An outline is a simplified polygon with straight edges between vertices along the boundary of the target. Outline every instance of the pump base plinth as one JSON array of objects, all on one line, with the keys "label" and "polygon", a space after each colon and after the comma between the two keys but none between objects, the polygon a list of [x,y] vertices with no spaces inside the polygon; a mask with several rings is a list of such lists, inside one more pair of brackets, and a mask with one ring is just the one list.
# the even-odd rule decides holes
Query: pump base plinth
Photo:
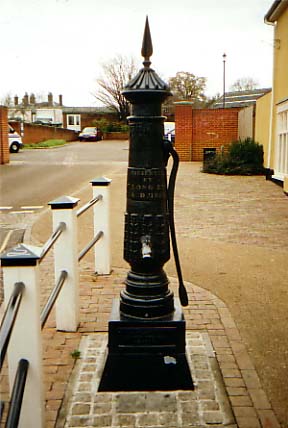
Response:
[{"label": "pump base plinth", "polygon": [[160,353],[164,355],[171,353],[185,353],[185,322],[181,308],[177,298],[175,301],[175,311],[170,315],[162,318],[146,320],[123,316],[120,309],[121,305],[118,299],[114,299],[112,308],[111,317],[109,321],[109,338],[108,343],[109,353]]},{"label": "pump base plinth", "polygon": [[108,354],[104,370],[98,390],[100,392],[127,391],[163,391],[186,390],[194,390],[193,382],[185,354],[179,354],[174,357],[170,357],[170,360],[165,361],[164,357],[160,355],[139,355],[135,354],[123,355],[112,355]]},{"label": "pump base plinth", "polygon": [[120,299],[114,299],[109,324],[108,355],[98,391],[111,391],[124,390],[128,391],[139,390],[174,390],[178,389],[189,390],[193,389],[193,383],[185,353],[185,321],[178,298],[174,300],[175,310],[171,315],[160,319],[146,320],[130,318],[122,315],[120,311]]}]

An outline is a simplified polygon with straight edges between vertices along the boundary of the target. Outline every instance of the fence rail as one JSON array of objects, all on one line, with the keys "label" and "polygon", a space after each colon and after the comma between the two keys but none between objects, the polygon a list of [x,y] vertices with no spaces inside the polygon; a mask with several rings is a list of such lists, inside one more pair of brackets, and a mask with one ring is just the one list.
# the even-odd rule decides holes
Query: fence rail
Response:
[{"label": "fence rail", "polygon": [[99,194],[88,202],[77,211],[77,217],[81,216],[84,212],[85,212],[91,207],[98,202],[103,199],[103,196],[100,194]]},{"label": "fence rail", "polygon": [[63,270],[64,271],[61,271],[60,275],[56,283],[54,288],[51,293],[45,306],[40,316],[41,327],[43,330],[43,328],[52,309],[63,286],[68,275],[67,271]]},{"label": "fence rail", "polygon": [[18,426],[19,419],[22,406],[22,402],[25,388],[27,375],[29,366],[29,362],[25,359],[21,359],[18,364],[18,368],[16,374],[12,392],[10,404],[7,417],[5,428],[17,428]]},{"label": "fence rail", "polygon": [[13,328],[21,302],[22,296],[25,286],[23,282],[18,282],[14,284],[14,289],[11,294],[7,307],[4,314],[0,329],[0,370],[3,364],[6,353]]},{"label": "fence rail", "polygon": [[40,263],[44,258],[57,240],[66,228],[66,224],[64,222],[60,222],[56,229],[49,238],[44,245],[41,252],[39,262]]},{"label": "fence rail", "polygon": [[[76,331],[79,324],[79,262],[93,246],[94,248],[94,270],[99,274],[110,274],[110,231],[109,208],[109,185],[111,180],[104,178],[92,180],[93,198],[77,211],[78,199],[67,196],[61,197],[49,203],[52,209],[53,225],[53,232],[42,248],[21,244],[1,255],[1,263],[3,271],[4,289],[6,309],[0,329],[1,367],[9,344],[9,348],[7,354],[9,381],[11,391],[11,401],[6,424],[6,428],[15,428],[19,425],[25,427],[37,426],[39,428],[45,428],[45,413],[43,383],[42,342],[41,331],[45,324],[54,305],[56,306],[56,329],[63,331]],[[56,282],[44,308],[40,314],[40,297],[39,266],[53,245],[54,247],[54,275]],[[93,206],[93,222],[94,236],[78,256],[78,217]],[[27,391],[33,391],[33,398],[23,399],[25,384]],[[23,292],[27,289],[25,297],[20,305]],[[0,404],[0,411],[4,410],[1,402]]]},{"label": "fence rail", "polygon": [[78,257],[78,261],[82,261],[81,260],[88,252],[101,238],[104,234],[103,231],[99,231],[94,237],[84,248],[80,253]]}]

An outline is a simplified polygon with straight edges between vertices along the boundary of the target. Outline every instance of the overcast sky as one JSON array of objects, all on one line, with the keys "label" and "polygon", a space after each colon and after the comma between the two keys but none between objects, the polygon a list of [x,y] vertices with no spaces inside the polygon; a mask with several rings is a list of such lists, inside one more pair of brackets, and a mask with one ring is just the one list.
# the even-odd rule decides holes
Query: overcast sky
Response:
[{"label": "overcast sky", "polygon": [[139,69],[142,65],[141,47],[146,14],[148,15],[154,50],[151,60],[152,66],[164,80],[175,75],[177,71],[187,71],[208,79],[206,93],[211,96],[223,91],[223,52],[227,54],[226,65],[226,86],[227,90],[239,78],[248,76],[258,81],[261,87],[270,87],[272,77],[273,27],[264,24],[264,17],[274,0],[13,0],[0,0],[0,32],[2,65],[0,71],[0,99],[7,94],[18,95],[21,99],[25,92],[47,94],[51,91],[57,101],[59,94],[63,94],[63,103],[68,106],[92,106],[97,104],[92,94],[96,89],[96,78],[101,74],[101,64],[119,54],[126,56],[134,56],[139,63]]}]

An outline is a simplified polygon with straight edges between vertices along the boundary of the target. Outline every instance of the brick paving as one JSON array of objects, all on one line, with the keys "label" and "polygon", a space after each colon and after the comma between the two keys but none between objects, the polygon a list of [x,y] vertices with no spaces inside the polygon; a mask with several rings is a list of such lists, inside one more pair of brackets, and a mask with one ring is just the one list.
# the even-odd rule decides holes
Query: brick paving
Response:
[{"label": "brick paving", "polygon": [[[44,369],[46,408],[46,428],[95,427],[168,427],[203,427],[224,426],[244,428],[280,428],[233,320],[225,304],[218,298],[209,292],[190,283],[186,283],[190,303],[188,308],[184,308],[187,330],[186,340],[192,376],[195,383],[195,391],[133,393],[97,393],[97,378],[99,380],[99,369],[96,365],[97,355],[102,363],[107,340],[107,327],[113,298],[119,296],[126,274],[125,269],[114,269],[110,276],[96,276],[88,263],[82,267],[80,276],[81,320],[79,330],[75,333],[56,332],[55,319],[53,310],[43,331]],[[46,284],[53,279],[46,274],[52,261],[48,258],[43,264],[41,279]],[[7,399],[7,380],[5,370],[2,379],[1,399]],[[74,359],[71,355],[77,349],[81,349],[80,360]],[[177,282],[171,277],[171,288],[176,294]],[[216,400],[215,393],[222,389],[222,400]],[[92,365],[87,367],[87,354]],[[42,302],[47,297],[42,292]],[[172,410],[177,402],[177,412]]]},{"label": "brick paving", "polygon": [[[280,428],[277,421],[236,327],[225,304],[210,293],[190,283],[186,283],[190,303],[189,308],[184,308],[185,317],[187,324],[187,349],[192,348],[192,376],[196,383],[195,392],[182,392],[192,407],[198,397],[197,407],[208,411],[200,416],[194,410],[189,421],[189,411],[182,420],[179,416],[168,423],[167,418],[159,419],[163,409],[161,405],[151,413],[145,400],[143,405],[137,408],[135,400],[138,394],[129,393],[117,394],[97,393],[97,382],[89,370],[85,373],[80,371],[80,376],[86,376],[82,384],[83,392],[89,392],[89,398],[81,396],[81,385],[65,396],[63,389],[64,376],[71,372],[73,366],[69,353],[80,346],[80,334],[55,333],[53,316],[49,319],[49,324],[45,331],[45,338],[49,340],[49,333],[56,335],[49,347],[50,354],[45,355],[45,367],[55,367],[49,375],[50,381],[47,402],[47,409],[51,409],[62,399],[64,404],[59,414],[57,428],[74,426],[149,427],[163,426],[167,427],[213,426],[212,416],[218,417],[217,426],[223,424],[223,412],[213,410],[218,404],[212,400],[213,396],[202,395],[201,388],[205,384],[212,385],[213,391],[218,382],[205,379],[206,357],[201,356],[203,335],[207,334],[211,345],[211,350],[223,381],[224,389],[230,403],[237,425],[231,422],[229,426],[237,426],[241,428],[263,427]],[[102,331],[106,331],[113,297],[118,297],[125,274],[124,270],[116,269],[110,277],[95,277],[87,266],[81,276],[81,311],[84,315],[79,329],[84,337],[83,358],[85,363],[85,356],[89,351],[89,345],[85,341],[93,341],[95,348],[95,360],[105,345]],[[133,412],[124,412],[120,405],[124,402],[133,408]],[[177,284],[172,278],[171,287],[176,293]],[[53,413],[49,413],[52,428],[56,408]],[[60,363],[59,356],[61,361],[60,370],[61,376],[57,375],[56,366]],[[172,396],[178,400],[181,393],[172,392]],[[57,355],[56,362],[51,365],[55,351]],[[92,402],[95,409],[90,415]],[[143,393],[139,393],[140,397],[148,396]],[[95,303],[95,294],[99,301]],[[67,400],[70,404],[70,415]],[[77,365],[82,363],[81,357]],[[203,377],[200,381],[197,376]],[[75,379],[72,383],[75,388]]]}]

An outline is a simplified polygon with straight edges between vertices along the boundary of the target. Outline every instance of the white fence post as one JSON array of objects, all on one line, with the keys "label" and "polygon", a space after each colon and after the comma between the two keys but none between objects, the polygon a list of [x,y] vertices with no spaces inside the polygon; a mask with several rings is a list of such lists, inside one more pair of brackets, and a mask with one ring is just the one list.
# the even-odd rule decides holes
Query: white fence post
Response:
[{"label": "white fence post", "polygon": [[5,306],[7,306],[10,296],[16,282],[23,282],[25,286],[21,302],[9,343],[7,353],[10,391],[11,393],[19,360],[23,358],[29,360],[29,365],[22,405],[19,423],[19,428],[28,428],[35,427],[44,428],[45,424],[43,379],[42,356],[42,344],[40,318],[40,294],[38,261],[41,248],[21,244],[5,252],[1,257],[1,263],[3,270],[4,286]]},{"label": "white fence post", "polygon": [[49,202],[52,210],[53,218],[53,229],[56,229],[60,222],[66,223],[66,228],[54,245],[54,259],[55,281],[63,270],[67,271],[68,275],[66,280],[56,302],[56,326],[57,330],[66,331],[76,331],[79,323],[79,282],[78,259],[78,244],[77,221],[77,213],[76,209],[79,199],[67,196],[63,196],[53,201]]},{"label": "white fence post", "polygon": [[110,184],[112,180],[103,177],[93,179],[91,182],[93,189],[93,198],[101,194],[103,199],[96,204],[95,204],[93,209],[94,221],[94,236],[98,231],[103,231],[103,236],[94,247],[95,261],[95,272],[101,275],[106,275],[111,273],[111,256],[110,233]]}]

